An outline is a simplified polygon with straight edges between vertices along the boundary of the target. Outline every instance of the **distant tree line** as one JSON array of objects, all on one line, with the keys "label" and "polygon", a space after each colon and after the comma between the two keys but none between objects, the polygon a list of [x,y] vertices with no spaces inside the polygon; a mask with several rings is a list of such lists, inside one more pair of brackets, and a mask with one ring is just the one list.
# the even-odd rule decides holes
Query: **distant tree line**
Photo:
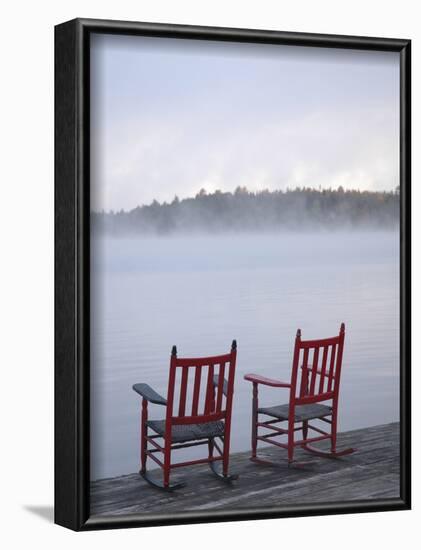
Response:
[{"label": "distant tree line", "polygon": [[251,192],[244,187],[237,187],[234,193],[218,191],[209,194],[203,189],[194,197],[181,200],[176,196],[171,203],[154,201],[150,204],[137,207],[128,211],[92,212],[92,231],[116,235],[162,235],[176,233],[209,232],[213,233],[230,231],[245,232],[288,230],[367,228],[389,229],[396,228],[399,223],[399,188],[389,192],[378,192],[354,190],[302,188],[272,191],[266,190]]}]

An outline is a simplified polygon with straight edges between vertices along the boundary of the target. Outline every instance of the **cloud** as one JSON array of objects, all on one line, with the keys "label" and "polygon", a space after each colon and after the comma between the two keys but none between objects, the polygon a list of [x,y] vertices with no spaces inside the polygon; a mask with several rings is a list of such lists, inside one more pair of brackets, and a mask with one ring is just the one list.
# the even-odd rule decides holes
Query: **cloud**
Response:
[{"label": "cloud", "polygon": [[[289,186],[336,187],[371,189],[392,189],[399,184],[399,73],[397,59],[381,57],[349,56],[333,63],[328,51],[302,59],[237,57],[227,58],[219,54],[202,56],[195,54],[161,52],[159,63],[141,49],[134,55],[130,48],[116,54],[112,44],[108,48],[103,44],[100,48],[102,66],[97,71],[93,87],[92,132],[92,205],[95,210],[128,209],[154,200],[169,201],[177,194],[180,198],[193,195],[202,188],[212,191],[218,188],[233,191],[239,184],[252,190],[285,188]],[[144,77],[148,77],[146,89],[136,69],[137,61]],[[185,78],[190,78],[190,86],[186,87]],[[126,73],[123,62],[128,57]]]}]

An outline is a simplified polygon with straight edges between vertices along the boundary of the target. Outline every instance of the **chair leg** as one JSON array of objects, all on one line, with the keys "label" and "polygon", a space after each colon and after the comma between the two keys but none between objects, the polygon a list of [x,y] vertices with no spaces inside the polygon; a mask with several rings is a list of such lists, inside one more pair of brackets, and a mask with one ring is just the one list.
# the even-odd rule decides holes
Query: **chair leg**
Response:
[{"label": "chair leg", "polygon": [[209,438],[208,443],[208,453],[209,463],[211,463],[212,462],[213,454],[214,447],[213,440],[212,438]]},{"label": "chair leg", "polygon": [[[213,473],[220,479],[226,482],[230,482],[239,478],[237,474],[228,474],[229,456],[229,447],[230,446],[226,447],[226,440],[224,437],[224,445],[222,471],[216,465],[216,461],[212,460],[209,461],[209,466]],[[213,447],[214,449],[213,439],[209,439],[208,445],[209,447],[209,458],[213,458]]]},{"label": "chair leg", "polygon": [[290,466],[293,461],[294,453],[294,418],[288,420],[288,466],[289,464]]},{"label": "chair leg", "polygon": [[223,476],[226,477],[228,476],[229,458],[229,449],[230,435],[229,433],[225,433],[224,437],[223,458],[222,462],[223,466],[222,470],[223,472]]},{"label": "chair leg", "polygon": [[165,445],[164,463],[163,474],[163,482],[159,481],[150,475],[146,468],[146,459],[147,455],[146,450],[146,446],[144,452],[145,462],[145,466],[142,465],[142,468],[139,473],[151,486],[168,491],[173,491],[173,490],[181,488],[185,486],[185,482],[174,483],[176,484],[170,484],[170,467],[171,449],[171,445]]},{"label": "chair leg", "polygon": [[252,451],[252,458],[256,458],[257,453],[257,449],[258,419],[258,387],[257,383],[253,383],[253,388],[252,411],[252,431],[251,435]]},{"label": "chair leg", "polygon": [[170,466],[171,456],[171,444],[165,440],[164,447],[164,476],[163,474],[164,482],[164,487],[169,487],[170,474],[171,464]]},{"label": "chair leg", "polygon": [[302,427],[303,439],[306,440],[308,435],[308,421],[303,421]]},{"label": "chair leg", "polygon": [[148,413],[147,404],[148,404],[146,399],[142,399],[141,423],[141,447],[140,451],[141,459],[141,472],[146,473],[146,464],[147,456],[146,452],[147,448],[147,423]]},{"label": "chair leg", "polygon": [[276,466],[278,465],[266,459],[262,459],[257,457],[258,431],[258,384],[253,382],[252,399],[252,407],[251,430],[251,439],[252,453],[250,459],[253,462],[260,464],[272,466]]},{"label": "chair leg", "polygon": [[336,453],[337,431],[337,415],[336,411],[334,411],[332,416],[331,433],[331,453],[334,454]]}]

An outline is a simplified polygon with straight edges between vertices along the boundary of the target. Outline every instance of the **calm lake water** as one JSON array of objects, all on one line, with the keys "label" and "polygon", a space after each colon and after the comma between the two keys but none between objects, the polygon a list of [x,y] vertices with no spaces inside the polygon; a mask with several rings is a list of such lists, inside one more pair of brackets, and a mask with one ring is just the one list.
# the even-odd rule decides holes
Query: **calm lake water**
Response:
[{"label": "calm lake water", "polygon": [[[128,239],[92,238],[91,384],[92,480],[139,471],[139,416],[140,398],[131,388],[135,382],[145,382],[166,396],[171,346],[177,344],[179,356],[210,355],[228,352],[233,338],[237,338],[238,350],[232,429],[232,451],[248,450],[250,444],[251,385],[243,380],[244,373],[255,372],[289,381],[296,328],[301,328],[303,339],[336,335],[343,320],[346,324],[346,336],[341,384],[339,430],[346,430],[396,421],[399,417],[399,239],[397,232],[197,236]],[[267,389],[260,391],[261,402],[267,405],[288,402],[287,390]],[[163,418],[164,407],[151,406],[149,418]],[[196,456],[197,449],[177,452],[181,460],[189,452]]]}]

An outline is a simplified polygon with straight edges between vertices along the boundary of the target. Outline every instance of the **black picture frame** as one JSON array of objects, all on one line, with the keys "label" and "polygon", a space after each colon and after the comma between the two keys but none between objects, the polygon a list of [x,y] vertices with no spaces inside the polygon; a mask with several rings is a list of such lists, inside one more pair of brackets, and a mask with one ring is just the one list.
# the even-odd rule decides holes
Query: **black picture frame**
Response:
[{"label": "black picture frame", "polygon": [[[411,503],[411,385],[410,362],[411,336],[411,234],[411,40],[269,31],[85,19],[75,19],[55,27],[55,523],[74,530],[83,530],[226,521],[410,509]],[[89,46],[91,33],[106,33],[191,39],[275,44],[399,52],[400,56],[400,194],[401,198],[400,237],[400,455],[401,476],[400,498],[318,505],[300,505],[280,509],[202,512],[186,513],[175,517],[162,513],[147,517],[122,515],[110,518],[89,518],[90,423],[90,310],[90,281],[89,218],[90,188],[89,133],[90,125],[89,84],[90,64]]]}]

